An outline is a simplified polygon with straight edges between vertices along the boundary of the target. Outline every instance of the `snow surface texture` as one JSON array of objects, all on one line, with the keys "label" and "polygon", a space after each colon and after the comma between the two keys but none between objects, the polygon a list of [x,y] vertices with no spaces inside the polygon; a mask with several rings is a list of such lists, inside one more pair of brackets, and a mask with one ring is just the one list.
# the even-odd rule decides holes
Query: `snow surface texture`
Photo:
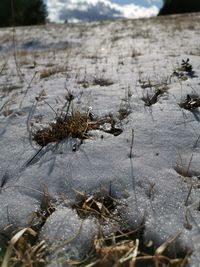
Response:
[{"label": "snow surface texture", "polygon": [[[175,245],[178,250],[191,248],[193,253],[190,259],[190,266],[198,267],[200,260],[200,220],[199,201],[200,155],[199,128],[200,114],[198,110],[185,110],[178,105],[187,95],[199,94],[200,79],[199,14],[160,18],[77,24],[50,25],[38,27],[28,27],[16,28],[14,41],[12,28],[0,29],[0,36],[0,155],[0,231],[11,231],[29,224],[34,212],[40,208],[43,197],[43,193],[47,191],[55,202],[56,211],[48,218],[41,230],[40,237],[46,239],[52,252],[51,260],[58,262],[65,255],[66,259],[81,259],[88,251],[95,235],[98,231],[98,225],[94,218],[82,220],[72,208],[72,204],[76,199],[76,190],[92,195],[102,189],[107,190],[111,187],[113,196],[124,204],[117,209],[120,216],[130,229],[134,229],[145,222],[145,238],[154,240],[157,245],[162,243],[170,236],[181,230],[181,235]],[[66,101],[67,89],[75,96],[73,103],[74,110],[87,111],[90,107],[96,116],[112,115],[116,119],[119,115],[121,109],[131,113],[117,124],[123,130],[122,134],[117,136],[97,130],[92,132],[92,137],[84,141],[76,152],[72,151],[73,145],[80,141],[69,138],[61,142],[49,144],[41,150],[33,140],[33,134],[35,130],[45,126],[55,118],[55,112],[59,113]],[[190,59],[195,75],[182,78],[171,74],[180,66],[182,59]],[[94,83],[95,79],[110,79],[114,84],[107,86],[101,86]],[[56,69],[54,74],[44,78],[40,75],[51,68]],[[156,98],[154,89],[164,87],[168,89]],[[79,230],[82,223],[80,234],[70,245],[66,244]],[[132,142],[132,129],[134,129],[133,155],[130,159],[130,149]],[[113,224],[107,224],[104,231],[108,233],[113,231]],[[191,195],[187,196],[192,184]],[[58,239],[63,245],[59,248]],[[183,169],[187,177],[183,178]]]}]

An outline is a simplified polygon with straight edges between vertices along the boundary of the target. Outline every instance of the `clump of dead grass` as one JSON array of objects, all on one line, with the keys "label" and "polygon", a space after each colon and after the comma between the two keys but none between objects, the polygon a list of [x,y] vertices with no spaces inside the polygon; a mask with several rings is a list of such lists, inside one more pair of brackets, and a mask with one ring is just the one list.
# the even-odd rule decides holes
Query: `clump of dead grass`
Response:
[{"label": "clump of dead grass", "polygon": [[187,94],[186,98],[181,102],[179,104],[180,107],[191,111],[197,109],[199,106],[200,108],[200,96],[196,94]]},{"label": "clump of dead grass", "polygon": [[0,262],[2,267],[14,266],[27,267],[41,267],[45,266],[46,261],[45,259],[47,246],[44,240],[38,240],[38,234],[44,224],[49,216],[56,210],[53,200],[47,190],[45,190],[42,196],[40,208],[34,212],[32,217],[29,223],[30,226],[19,230],[15,232],[13,237],[9,240],[7,236],[7,243],[4,245],[8,247],[4,249],[4,255],[0,258]]},{"label": "clump of dead grass", "polygon": [[131,57],[134,58],[135,58],[142,55],[142,54],[135,49],[133,48],[131,52]]},{"label": "clump of dead grass", "polygon": [[[100,118],[96,116],[89,111],[82,113],[79,111],[73,111],[69,114],[70,104],[73,99],[68,101],[67,110],[66,114],[57,115],[56,119],[52,122],[46,128],[38,130],[33,136],[33,140],[37,142],[41,146],[43,147],[50,143],[54,142],[58,142],[68,137],[77,138],[81,140],[80,145],[84,139],[90,138],[89,132],[93,130],[99,130],[116,136],[120,135],[123,131],[118,125],[117,127],[117,121],[114,119],[112,114]],[[53,108],[49,105],[52,110]]]},{"label": "clump of dead grass", "polygon": [[146,95],[143,96],[142,99],[144,101],[144,105],[146,106],[150,106],[156,104],[161,96],[162,96],[167,92],[168,88],[167,85],[165,88],[164,86],[161,88],[153,88],[155,89],[150,92],[148,91],[147,90]]},{"label": "clump of dead grass", "polygon": [[106,86],[110,86],[114,84],[114,82],[112,80],[104,78],[94,78],[93,83],[93,85],[98,85],[102,87]]},{"label": "clump of dead grass", "polygon": [[41,146],[45,146],[49,143],[54,142],[56,142],[68,137],[77,138],[81,139],[81,140],[89,138],[89,136],[88,132],[91,130],[98,129],[99,125],[97,121],[95,121],[91,120],[87,113],[80,113],[79,111],[75,111],[77,112],[74,112],[70,115],[56,118],[55,122],[50,123],[48,128],[43,129],[36,132],[33,139]]},{"label": "clump of dead grass", "polygon": [[79,262],[79,266],[89,267],[140,267],[167,267],[171,266],[178,267],[183,267],[187,266],[189,256],[191,252],[189,251],[185,253],[177,253],[177,255],[173,257],[168,256],[167,251],[180,235],[180,232],[171,237],[168,238],[161,246],[157,247],[154,245],[153,241],[145,242],[142,236],[143,231],[140,229],[137,231],[127,231],[113,234],[107,237],[103,236],[95,238],[94,242],[93,251],[90,256],[90,258],[83,262]]},{"label": "clump of dead grass", "polygon": [[152,81],[149,77],[148,79],[144,79],[141,77],[139,77],[139,83],[142,89],[145,89],[144,92],[142,99],[144,102],[145,106],[149,106],[153,105],[158,102],[160,97],[168,93],[169,88],[168,84],[170,83],[170,77],[165,77],[161,79],[163,80],[156,82],[158,81]]},{"label": "clump of dead grass", "polygon": [[29,267],[41,267],[45,265],[45,259],[44,261],[45,256],[46,246],[45,241],[38,241],[37,236],[37,232],[35,232],[32,228],[28,227],[20,230],[16,232],[9,242],[4,256],[3,261],[1,266],[4,267],[12,266]]},{"label": "clump of dead grass", "polygon": [[114,217],[112,215],[112,214],[115,209],[117,202],[110,194],[104,194],[103,196],[101,192],[97,192],[96,194],[90,195],[84,192],[76,191],[77,193],[77,200],[72,206],[72,208],[76,209],[77,212],[80,218],[85,218],[89,216],[94,216],[99,219],[99,218],[103,218],[105,219]]},{"label": "clump of dead grass", "polygon": [[41,79],[50,77],[51,76],[58,73],[62,73],[66,72],[66,67],[62,66],[57,66],[55,67],[47,68],[42,70],[40,74],[40,77]]}]

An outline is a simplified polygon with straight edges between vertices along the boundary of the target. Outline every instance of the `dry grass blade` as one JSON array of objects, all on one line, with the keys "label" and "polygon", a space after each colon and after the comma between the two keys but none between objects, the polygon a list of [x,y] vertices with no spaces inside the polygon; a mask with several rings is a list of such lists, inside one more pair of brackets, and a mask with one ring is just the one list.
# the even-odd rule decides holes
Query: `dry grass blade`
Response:
[{"label": "dry grass blade", "polygon": [[174,241],[181,235],[181,231],[180,230],[177,234],[167,239],[161,246],[156,249],[155,254],[156,255],[161,255]]},{"label": "dry grass blade", "polygon": [[189,205],[188,204],[189,198],[191,194],[193,186],[193,184],[191,184],[185,201],[185,206]]},{"label": "dry grass blade", "polygon": [[44,261],[46,246],[45,241],[41,241],[37,244],[37,232],[35,232],[32,228],[28,227],[19,231],[14,235],[10,241],[8,246],[3,260],[2,267],[16,266],[27,267],[40,266],[44,266],[45,260]]},{"label": "dry grass blade", "polygon": [[179,174],[184,177],[191,177],[194,172],[190,171],[192,161],[193,157],[193,153],[191,156],[189,162],[187,166],[184,165],[186,164],[183,164],[182,156],[181,156],[179,152],[179,159],[177,160],[175,169],[177,172]]},{"label": "dry grass blade", "polygon": [[40,207],[38,210],[34,211],[32,216],[30,220],[30,225],[34,226],[34,230],[35,228],[39,229],[43,226],[49,216],[56,210],[54,201],[50,195],[47,189],[44,189],[44,190],[41,201]]},{"label": "dry grass blade", "polygon": [[12,253],[15,245],[20,239],[24,234],[24,233],[28,232],[30,234],[34,236],[38,235],[37,234],[35,231],[30,228],[25,228],[21,230],[14,235],[10,241],[9,245],[6,251],[2,265],[2,267],[7,267],[9,266],[9,262],[11,258]]},{"label": "dry grass blade", "polygon": [[90,267],[97,266],[97,264],[99,264],[101,260],[99,259],[100,260],[96,260],[93,262],[84,266],[85,267]]},{"label": "dry grass blade", "polygon": [[135,244],[134,248],[129,251],[128,252],[126,255],[119,260],[119,263],[123,263],[129,260],[130,260],[129,267],[134,267],[136,262],[136,258],[138,253],[139,243],[139,239],[137,239],[135,240]]},{"label": "dry grass blade", "polygon": [[96,239],[95,242],[95,247],[96,251],[99,255],[101,259],[101,263],[100,266],[111,266],[112,263],[118,263],[118,265],[112,265],[115,266],[120,266],[132,258],[133,253],[135,255],[134,251],[136,252],[139,243],[135,241],[131,240],[124,240],[120,242],[115,243],[111,245],[106,245],[102,240]]}]

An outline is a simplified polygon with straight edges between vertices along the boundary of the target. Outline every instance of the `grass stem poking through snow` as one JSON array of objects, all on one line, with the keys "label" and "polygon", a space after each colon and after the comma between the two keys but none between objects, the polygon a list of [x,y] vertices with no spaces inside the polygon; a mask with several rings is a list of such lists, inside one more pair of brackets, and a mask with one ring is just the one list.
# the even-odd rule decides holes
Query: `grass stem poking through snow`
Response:
[{"label": "grass stem poking through snow", "polygon": [[130,151],[129,158],[132,158],[133,156],[133,150],[134,136],[134,129],[132,129],[132,137],[131,142]]},{"label": "grass stem poking through snow", "polygon": [[192,225],[189,223],[188,214],[188,209],[186,209],[185,216],[185,223],[183,224],[184,226],[187,230],[191,230],[192,229]]},{"label": "grass stem poking through snow", "polygon": [[189,197],[190,197],[193,186],[193,184],[191,184],[191,185],[188,192],[185,202],[185,206],[188,206]]},{"label": "grass stem poking through snow", "polygon": [[189,161],[188,166],[184,166],[182,159],[182,157],[179,152],[179,157],[180,161],[178,160],[177,160],[175,169],[177,173],[184,177],[191,177],[192,175],[192,171],[190,171],[190,169],[193,157],[193,153],[191,156]]}]

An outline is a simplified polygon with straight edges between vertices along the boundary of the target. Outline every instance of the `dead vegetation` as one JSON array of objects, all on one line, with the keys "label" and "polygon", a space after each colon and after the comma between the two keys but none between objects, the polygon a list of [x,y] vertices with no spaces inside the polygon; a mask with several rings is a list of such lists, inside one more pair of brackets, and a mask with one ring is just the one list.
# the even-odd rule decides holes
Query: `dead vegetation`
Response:
[{"label": "dead vegetation", "polygon": [[47,68],[42,70],[40,74],[40,77],[41,79],[50,77],[51,76],[58,73],[65,73],[66,71],[66,67],[62,66],[57,66],[55,67]]},{"label": "dead vegetation", "polygon": [[191,156],[187,165],[185,164],[184,163],[184,162],[181,155],[179,153],[179,156],[176,162],[176,166],[175,169],[177,173],[184,177],[192,177],[191,171],[190,169],[193,157],[193,153]]},{"label": "dead vegetation", "polygon": [[[191,154],[190,158],[186,160],[187,159],[183,159],[183,157],[179,154],[177,159],[175,168],[174,168],[177,173],[183,177],[186,178],[198,177],[200,176],[200,172],[198,170],[194,170],[192,167],[193,154]],[[191,181],[191,179],[188,180]]]},{"label": "dead vegetation", "polygon": [[145,106],[149,106],[153,105],[158,102],[159,98],[159,97],[163,96],[167,91],[168,89],[169,88],[164,86],[159,88],[154,88],[154,90],[148,91],[147,90],[146,95],[145,94],[142,98],[143,102],[144,100],[144,104]]},{"label": "dead vegetation", "polygon": [[186,98],[181,102],[179,104],[180,107],[191,111],[197,109],[199,106],[200,108],[200,99],[199,95],[195,94],[187,94]]},{"label": "dead vegetation", "polygon": [[112,80],[103,78],[94,78],[93,83],[93,85],[98,85],[102,87],[106,86],[110,86],[114,84],[114,82]]},{"label": "dead vegetation", "polygon": [[48,128],[43,129],[36,132],[33,139],[34,140],[41,146],[45,146],[49,143],[53,142],[57,142],[67,137],[78,138],[82,140],[89,138],[89,136],[88,132],[95,129],[98,129],[99,125],[97,121],[95,121],[91,120],[89,116],[87,114],[83,114],[78,111],[74,112],[70,115],[56,118],[55,122],[50,123]]},{"label": "dead vegetation", "polygon": [[7,96],[14,91],[20,89],[22,89],[23,86],[22,85],[6,84],[5,85],[0,87],[0,94],[4,96],[3,97]]},{"label": "dead vegetation", "polygon": [[46,245],[44,240],[40,241],[37,238],[37,232],[32,229],[33,228],[28,227],[20,230],[16,232],[9,242],[4,256],[2,262],[2,267],[14,266],[27,267],[41,267],[45,265],[45,259]]},{"label": "dead vegetation", "polygon": [[[81,262],[76,262],[77,266],[92,267],[90,266],[99,267],[164,267],[183,267],[187,266],[190,251],[186,252],[174,253],[177,255],[169,256],[169,250],[173,243],[177,240],[180,235],[180,232],[168,238],[163,244],[158,247],[156,247],[153,241],[145,241],[143,237],[143,232],[144,228],[142,226],[139,230],[133,231],[126,231],[114,233],[110,236],[106,237],[101,235],[101,236],[95,238],[92,251],[87,259]],[[68,262],[69,264],[73,265],[73,262]]]},{"label": "dead vegetation", "polygon": [[136,50],[137,49],[132,48],[131,55],[132,58],[135,58],[142,55],[141,53]]},{"label": "dead vegetation", "polygon": [[55,205],[55,201],[53,199],[50,195],[48,191],[49,190],[44,190],[41,201],[40,206],[40,208],[35,211],[34,211],[29,223],[34,230],[40,230],[41,228],[45,223],[49,216],[50,216],[54,213],[56,209]]},{"label": "dead vegetation", "polygon": [[45,266],[46,262],[45,258],[46,256],[47,246],[44,240],[39,240],[38,235],[42,227],[45,223],[47,219],[55,210],[55,206],[53,200],[49,194],[47,190],[44,190],[41,201],[40,208],[34,212],[32,217],[29,223],[29,227],[24,228],[14,232],[14,235],[10,238],[4,234],[6,238],[2,245],[0,241],[0,253],[3,244],[2,254],[0,258],[0,262],[2,267],[12,267],[16,266],[23,267],[41,267]]},{"label": "dead vegetation", "polygon": [[[71,113],[69,112],[71,104],[73,100],[73,96],[71,94],[71,98],[67,100],[67,102],[63,108],[67,106],[67,110],[65,114],[62,112],[59,116],[58,114],[53,122],[49,123],[49,126],[43,129],[38,130],[37,132],[33,134],[33,140],[37,143],[42,147],[43,147],[50,143],[54,142],[58,142],[68,137],[77,138],[81,140],[80,144],[82,144],[82,141],[90,138],[89,132],[93,130],[97,130],[98,129],[102,131],[116,136],[120,135],[123,131],[117,124],[116,118],[115,120],[112,113],[101,118],[97,117],[89,111],[81,113],[80,111],[76,111],[72,110]],[[46,102],[55,113],[56,113],[54,109]]]},{"label": "dead vegetation", "polygon": [[167,76],[167,77],[158,82],[156,81],[152,81],[149,77],[148,79],[144,79],[141,77],[139,77],[139,83],[142,89],[145,89],[143,95],[142,99],[144,102],[145,106],[149,106],[153,105],[158,102],[159,98],[168,92],[169,89],[170,77]]},{"label": "dead vegetation", "polygon": [[76,191],[77,193],[77,200],[72,206],[72,208],[76,209],[76,210],[78,214],[81,218],[85,218],[89,216],[94,216],[99,219],[102,218],[106,219],[108,218],[112,218],[113,216],[112,214],[115,209],[117,202],[110,194],[102,194],[102,192],[96,192],[98,193],[91,195],[86,194],[88,193]]}]

